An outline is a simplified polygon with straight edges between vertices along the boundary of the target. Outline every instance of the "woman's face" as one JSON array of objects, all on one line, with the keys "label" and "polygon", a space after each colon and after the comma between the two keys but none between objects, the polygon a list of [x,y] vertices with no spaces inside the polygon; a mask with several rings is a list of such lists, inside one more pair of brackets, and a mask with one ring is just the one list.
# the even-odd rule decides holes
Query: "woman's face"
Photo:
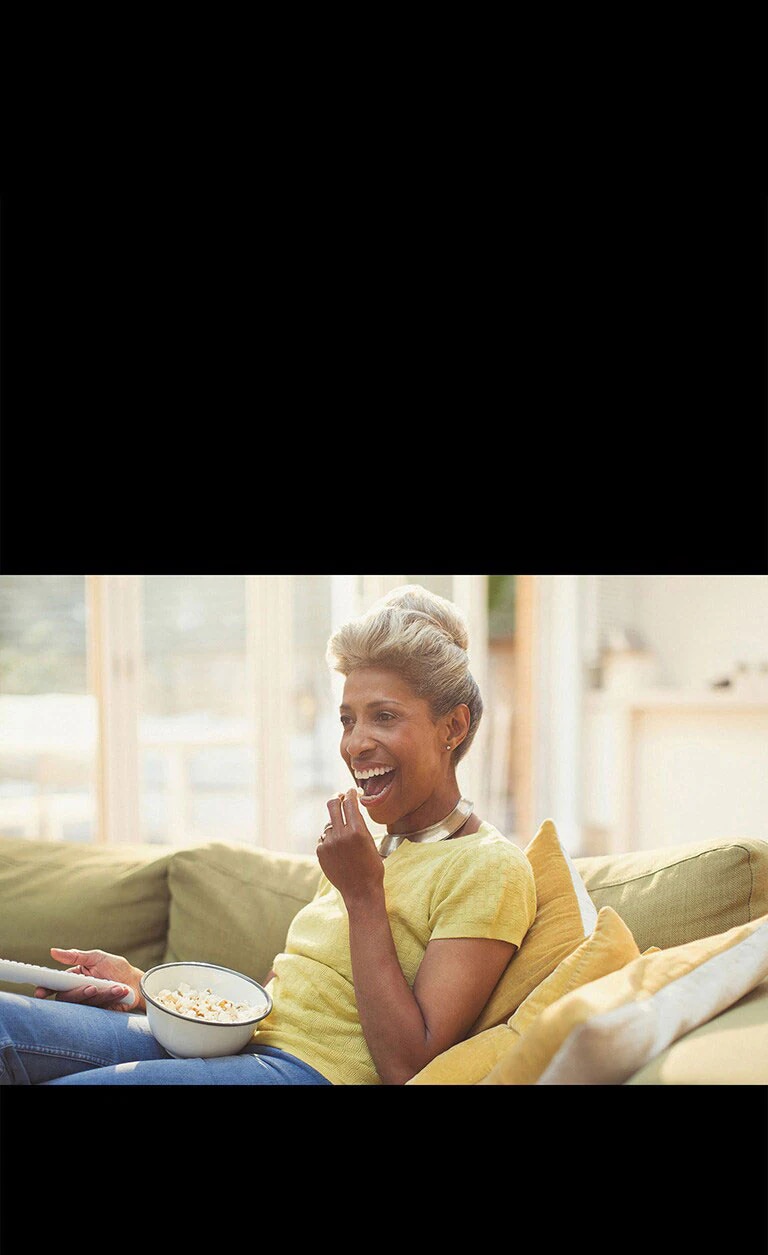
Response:
[{"label": "woman's face", "polygon": [[359,802],[377,824],[386,825],[390,831],[413,832],[442,819],[456,804],[456,783],[446,747],[448,725],[446,720],[434,720],[427,701],[417,696],[396,671],[371,667],[356,670],[346,678],[340,709],[342,726],[341,753],[357,785],[365,790]]}]

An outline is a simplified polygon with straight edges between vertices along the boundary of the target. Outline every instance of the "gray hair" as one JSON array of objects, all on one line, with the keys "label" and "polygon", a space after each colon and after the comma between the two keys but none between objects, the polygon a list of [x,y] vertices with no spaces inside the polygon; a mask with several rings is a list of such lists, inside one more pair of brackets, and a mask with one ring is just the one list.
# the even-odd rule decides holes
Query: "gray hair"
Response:
[{"label": "gray hair", "polygon": [[364,614],[340,627],[328,640],[326,654],[328,666],[345,676],[362,667],[381,667],[393,669],[406,681],[417,695],[428,702],[435,718],[445,715],[458,704],[466,704],[470,712],[470,723],[466,737],[456,748],[454,755],[456,762],[465,755],[477,730],[483,711],[483,704],[479,688],[468,667],[468,630],[462,614],[453,603],[419,585],[409,584],[393,590],[378,601]]}]

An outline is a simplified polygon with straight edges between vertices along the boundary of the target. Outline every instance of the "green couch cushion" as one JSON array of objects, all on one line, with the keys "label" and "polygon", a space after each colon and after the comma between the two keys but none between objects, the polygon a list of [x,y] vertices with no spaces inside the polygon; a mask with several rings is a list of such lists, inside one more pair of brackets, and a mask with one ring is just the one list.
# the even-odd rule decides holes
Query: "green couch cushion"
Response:
[{"label": "green couch cushion", "polygon": [[[0,957],[60,968],[50,955],[51,947],[98,948],[125,956],[143,970],[162,960],[166,942],[169,914],[168,868],[171,852],[149,845],[103,847],[74,843],[37,841],[23,838],[0,838]],[[0,988],[30,994],[33,986],[2,983]]]},{"label": "green couch cushion", "polygon": [[630,928],[641,951],[650,946],[668,948],[723,932],[768,913],[768,842],[751,838],[692,843],[631,853],[574,858],[574,862],[597,909],[610,905]]},{"label": "green couch cushion", "polygon": [[163,961],[196,960],[222,964],[263,982],[277,953],[282,949],[289,925],[297,912],[313,897],[321,872],[315,856],[269,851],[262,848],[230,843],[214,842],[174,852],[169,871],[171,898],[168,944]]}]

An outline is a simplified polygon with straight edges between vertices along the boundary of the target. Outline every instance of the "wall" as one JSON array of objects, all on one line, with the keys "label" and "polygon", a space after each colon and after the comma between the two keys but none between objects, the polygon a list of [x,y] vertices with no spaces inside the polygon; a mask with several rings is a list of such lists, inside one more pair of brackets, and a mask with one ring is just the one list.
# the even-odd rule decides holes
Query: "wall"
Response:
[{"label": "wall", "polygon": [[606,638],[606,628],[632,627],[657,657],[658,679],[655,688],[626,693],[589,689],[583,693],[583,725],[579,751],[582,794],[578,800],[580,852],[637,849],[743,835],[768,839],[768,690],[712,689],[713,681],[733,675],[739,661],[756,668],[768,660],[768,576],[738,575],[655,576],[581,577],[591,611],[585,618],[587,638],[582,638],[582,655],[589,664],[595,640]]},{"label": "wall", "polygon": [[648,575],[632,577],[634,586],[633,607],[636,627],[657,654],[660,665],[660,683],[678,688],[708,687],[711,681],[732,673],[736,662],[741,661],[756,665],[768,659],[768,576],[748,575]]}]

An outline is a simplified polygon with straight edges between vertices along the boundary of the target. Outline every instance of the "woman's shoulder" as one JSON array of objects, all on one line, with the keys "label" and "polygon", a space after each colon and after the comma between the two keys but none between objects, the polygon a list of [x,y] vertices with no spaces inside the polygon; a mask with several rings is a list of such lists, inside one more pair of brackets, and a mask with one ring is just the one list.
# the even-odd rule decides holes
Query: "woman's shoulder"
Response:
[{"label": "woman's shoulder", "polygon": [[456,855],[462,854],[494,863],[509,864],[533,875],[531,864],[523,850],[489,821],[482,819],[476,831],[455,842],[446,842],[448,846],[456,844]]},{"label": "woman's shoulder", "polygon": [[532,865],[523,850],[491,823],[483,821],[477,831],[454,841],[445,841],[437,889],[440,894],[461,893],[468,900],[473,894],[487,900],[505,900],[510,893],[517,899],[526,901],[535,912],[536,887]]},{"label": "woman's shoulder", "polygon": [[515,843],[490,821],[485,819],[480,819],[478,829],[470,835],[484,845],[493,845],[498,844],[513,851],[517,854],[526,857],[520,847]]}]

